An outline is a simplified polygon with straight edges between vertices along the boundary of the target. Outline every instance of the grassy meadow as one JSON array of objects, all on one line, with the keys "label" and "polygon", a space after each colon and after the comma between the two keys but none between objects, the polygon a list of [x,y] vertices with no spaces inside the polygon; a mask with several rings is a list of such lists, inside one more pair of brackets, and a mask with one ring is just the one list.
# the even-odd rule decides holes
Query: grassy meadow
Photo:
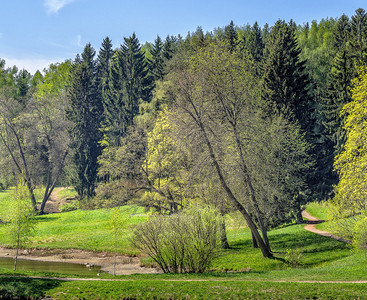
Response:
[{"label": "grassy meadow", "polygon": [[[106,274],[101,276],[104,281],[67,281],[52,279],[31,278],[28,276],[47,277],[67,277],[63,274],[49,273],[23,272],[0,269],[0,299],[8,299],[15,295],[20,295],[25,298],[34,299],[49,297],[56,299],[229,299],[362,299],[367,296],[367,283],[367,252],[353,249],[347,244],[303,230],[304,225],[290,225],[270,231],[269,237],[274,255],[274,259],[266,259],[262,257],[259,249],[252,249],[251,233],[243,226],[239,226],[237,222],[228,222],[228,237],[231,249],[219,250],[211,266],[211,272],[203,274],[167,274],[116,276]],[[112,210],[101,209],[89,211],[83,210],[39,216],[36,234],[32,237],[29,247],[46,248],[74,248],[98,251],[113,251],[114,241],[111,223]],[[148,217],[143,208],[135,206],[125,206],[121,210],[124,217],[129,220],[119,236],[118,245],[119,253],[130,255],[140,255],[137,251],[131,247],[129,240],[135,224],[145,221]],[[322,204],[313,204],[306,208],[313,215],[321,219],[327,219],[327,207]],[[0,219],[5,220],[7,207],[10,203],[10,192],[0,192]],[[0,245],[7,246],[6,222],[0,225]],[[148,258],[143,258],[143,262],[149,262]]]}]

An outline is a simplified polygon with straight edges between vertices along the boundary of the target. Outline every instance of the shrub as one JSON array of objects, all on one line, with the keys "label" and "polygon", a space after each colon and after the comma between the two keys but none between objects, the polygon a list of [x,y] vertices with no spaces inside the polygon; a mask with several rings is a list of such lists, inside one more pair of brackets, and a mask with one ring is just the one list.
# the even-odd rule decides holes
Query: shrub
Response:
[{"label": "shrub", "polygon": [[299,266],[300,266],[300,262],[302,258],[303,255],[299,248],[295,248],[297,249],[286,249],[286,254],[285,259],[289,265],[290,267],[295,268]]},{"label": "shrub", "polygon": [[366,248],[367,244],[367,216],[363,215],[359,217],[355,224],[354,231],[355,233],[352,240],[353,241],[353,245],[357,248]]},{"label": "shrub", "polygon": [[215,210],[209,207],[192,206],[182,212],[168,216],[162,216],[152,217],[147,222],[139,224],[135,229],[132,242],[133,246],[149,255],[161,268],[165,272],[183,273],[187,272],[196,273],[201,273],[206,271],[209,267],[212,260],[219,241],[219,213]]},{"label": "shrub", "polygon": [[79,201],[75,200],[76,201],[72,201],[72,202],[61,205],[60,206],[59,208],[60,212],[66,212],[73,211],[79,209]]}]

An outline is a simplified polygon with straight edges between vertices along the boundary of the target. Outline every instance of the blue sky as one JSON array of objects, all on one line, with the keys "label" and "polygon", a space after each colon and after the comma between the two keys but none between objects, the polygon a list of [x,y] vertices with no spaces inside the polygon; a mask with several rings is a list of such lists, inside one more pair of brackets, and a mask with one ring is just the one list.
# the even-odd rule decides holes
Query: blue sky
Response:
[{"label": "blue sky", "polygon": [[349,16],[353,15],[355,10],[360,7],[367,9],[367,4],[365,0],[253,0],[213,0],[209,1],[195,0],[158,0],[154,1],[142,0],[135,1],[117,0],[2,0],[0,22],[0,58],[5,59],[8,66],[16,65],[20,68],[25,68],[31,72],[47,67],[50,63],[61,62],[67,59],[74,58],[76,54],[82,52],[84,45],[89,42],[98,50],[104,37],[109,36],[117,48],[123,41],[123,37],[129,37],[134,31],[141,43],[154,41],[158,33],[163,39],[169,34],[186,36],[189,31],[195,31],[198,26],[202,27],[204,31],[210,31],[217,27],[221,27],[229,24],[232,19],[236,25],[240,26],[257,21],[261,26],[267,23],[271,26],[278,19],[293,20],[298,24],[329,17],[339,17],[344,13]]}]

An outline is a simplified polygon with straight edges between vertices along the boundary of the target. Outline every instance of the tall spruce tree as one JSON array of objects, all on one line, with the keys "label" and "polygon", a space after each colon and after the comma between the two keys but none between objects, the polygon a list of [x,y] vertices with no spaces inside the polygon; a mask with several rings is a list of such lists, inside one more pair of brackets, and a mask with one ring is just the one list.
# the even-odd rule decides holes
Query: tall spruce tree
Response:
[{"label": "tall spruce tree", "polygon": [[[101,97],[103,106],[103,116],[101,120],[101,130],[105,136],[109,134],[110,127],[109,120],[111,120],[111,113],[114,113],[115,107],[111,107],[110,90],[110,71],[112,63],[114,52],[112,47],[112,42],[108,36],[103,40],[97,59],[97,85],[99,96]],[[103,142],[101,146],[105,146]]]},{"label": "tall spruce tree", "polygon": [[[266,59],[264,63],[264,69],[261,95],[263,112],[265,118],[272,118],[273,116],[282,115],[290,121],[299,124],[305,135],[308,142],[313,143],[313,138],[314,122],[313,118],[314,106],[313,100],[309,93],[310,80],[305,70],[305,62],[300,59],[300,54],[301,50],[298,46],[295,34],[296,26],[292,21],[288,23],[280,20],[275,23],[267,40],[265,51]],[[304,196],[307,189],[306,187],[302,196],[301,192],[295,200],[295,206],[299,206],[308,200]],[[310,174],[307,179],[308,186],[312,180]],[[301,221],[300,211],[296,218]]]},{"label": "tall spruce tree", "polygon": [[94,59],[95,51],[89,43],[85,47],[81,57],[77,56],[76,62],[74,63],[71,74],[71,85],[68,90],[68,104],[67,117],[73,123],[70,131],[72,142],[71,148],[73,149],[73,161],[75,168],[73,179],[73,184],[81,199],[85,197],[89,198],[95,195],[95,191],[98,165],[97,159],[101,152],[101,148],[98,142],[101,140],[100,125],[101,116],[103,111],[101,98],[98,89],[96,77],[96,63]]},{"label": "tall spruce tree", "polygon": [[355,58],[358,65],[366,65],[367,61],[367,14],[365,10],[359,7],[351,18],[351,42]]},{"label": "tall spruce tree", "polygon": [[177,40],[174,36],[170,36],[168,34],[164,42],[162,52],[163,56],[166,61],[170,60],[172,58],[176,51],[176,40]]},{"label": "tall spruce tree", "polygon": [[159,80],[163,79],[164,73],[164,64],[163,49],[164,45],[159,35],[158,35],[154,42],[152,46],[151,53],[152,57],[149,62],[149,64],[150,70],[153,76],[154,80]]},{"label": "tall spruce tree", "polygon": [[109,37],[106,37],[103,41],[100,50],[98,54],[97,63],[97,79],[98,89],[101,94],[103,98],[105,98],[108,92],[109,86],[109,75],[112,58],[114,53],[113,48],[112,42]]},{"label": "tall spruce tree", "polygon": [[139,100],[150,102],[152,95],[153,82],[149,74],[148,66],[144,55],[142,52],[139,41],[134,33],[130,38],[124,38],[124,43],[121,47],[121,53],[123,61],[122,72],[126,92],[125,95],[126,121],[128,126],[132,124],[134,116],[139,112]]},{"label": "tall spruce tree", "polygon": [[230,24],[225,27],[224,36],[227,41],[228,41],[229,45],[230,51],[233,51],[236,47],[238,43],[238,34],[233,21],[231,21]]},{"label": "tall spruce tree", "polygon": [[262,98],[265,115],[270,116],[275,113],[282,113],[291,120],[297,121],[306,132],[310,130],[312,114],[314,108],[311,97],[309,95],[309,89],[310,81],[305,69],[305,62],[300,60],[300,52],[295,35],[295,24],[292,22],[288,23],[280,20],[275,23],[272,29],[265,48],[267,58],[264,64],[264,71],[262,89]]},{"label": "tall spruce tree", "polygon": [[337,22],[334,33],[336,53],[328,79],[327,92],[326,96],[323,99],[322,108],[322,112],[324,116],[324,120],[323,124],[326,129],[326,134],[328,138],[334,146],[334,151],[330,155],[335,155],[341,152],[344,143],[345,137],[343,126],[343,120],[340,116],[340,112],[343,106],[351,101],[351,94],[350,90],[351,84],[351,80],[356,76],[355,63],[352,48],[350,42],[351,31],[350,20],[346,15],[342,15]]},{"label": "tall spruce tree", "polygon": [[104,126],[103,130],[105,135],[104,140],[109,146],[120,146],[120,139],[125,133],[127,129],[126,118],[126,114],[124,100],[125,91],[124,86],[124,80],[122,72],[122,67],[124,63],[121,51],[117,50],[114,55],[111,63],[109,77],[109,85],[108,89],[104,95],[103,100],[105,117],[103,126]]},{"label": "tall spruce tree", "polygon": [[247,36],[244,36],[244,41],[243,41],[245,49],[247,49],[250,53],[256,62],[260,62],[261,61],[263,57],[264,45],[262,37],[262,32],[260,27],[256,21],[252,27],[251,27]]},{"label": "tall spruce tree", "polygon": [[124,44],[115,53],[111,63],[109,81],[109,90],[107,96],[104,97],[106,130],[105,133],[109,145],[114,146],[120,146],[120,140],[125,134],[128,127],[133,124],[133,119],[139,112],[139,103],[142,101],[150,102],[152,96],[153,82],[152,77],[149,73],[149,68],[140,44],[134,33],[130,38],[124,38]]}]

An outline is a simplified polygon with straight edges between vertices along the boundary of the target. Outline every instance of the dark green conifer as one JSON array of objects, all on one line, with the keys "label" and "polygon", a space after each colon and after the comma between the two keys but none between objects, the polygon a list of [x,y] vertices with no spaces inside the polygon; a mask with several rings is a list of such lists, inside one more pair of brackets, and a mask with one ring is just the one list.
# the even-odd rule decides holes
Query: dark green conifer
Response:
[{"label": "dark green conifer", "polygon": [[107,95],[104,99],[105,109],[105,134],[108,144],[112,146],[120,146],[120,140],[125,134],[128,127],[133,124],[134,117],[139,113],[139,103],[142,101],[150,102],[152,95],[153,82],[152,77],[149,73],[148,65],[146,61],[145,56],[141,49],[140,44],[134,33],[130,38],[124,38],[124,43],[114,54],[110,69],[109,84],[109,90]]},{"label": "dark green conifer", "polygon": [[356,61],[358,65],[365,65],[367,62],[367,14],[365,10],[359,7],[351,18],[351,30],[350,34],[351,38],[351,43],[353,51]]},{"label": "dark green conifer", "polygon": [[96,77],[96,64],[94,60],[95,51],[89,43],[85,47],[81,57],[77,56],[76,62],[74,63],[71,74],[71,85],[68,90],[68,104],[67,117],[72,123],[70,133],[72,141],[73,159],[75,170],[73,178],[73,183],[76,190],[81,198],[85,197],[89,198],[94,196],[96,183],[98,166],[97,159],[101,152],[101,148],[98,142],[101,140],[100,125],[100,121],[103,111],[101,98],[98,89]]},{"label": "dark green conifer", "polygon": [[350,89],[351,85],[351,80],[356,76],[355,61],[353,57],[353,53],[350,42],[351,34],[351,30],[349,18],[343,14],[342,16],[337,22],[334,33],[335,45],[337,51],[333,62],[331,71],[328,78],[327,93],[323,100],[321,109],[324,117],[323,125],[325,126],[328,139],[334,144],[334,155],[340,153],[344,143],[344,136],[343,121],[340,115],[340,111],[345,104],[351,101],[351,93]]},{"label": "dark green conifer", "polygon": [[238,34],[233,21],[231,21],[229,25],[226,26],[224,32],[224,36],[228,43],[229,43],[230,51],[233,51],[236,47],[238,44]]},{"label": "dark green conifer", "polygon": [[24,69],[22,69],[18,74],[16,77],[17,98],[22,99],[26,96],[30,88],[31,78],[31,76],[29,72]]},{"label": "dark green conifer", "polygon": [[247,36],[245,37],[244,44],[245,49],[247,49],[257,63],[261,61],[263,57],[264,45],[262,38],[262,32],[260,27],[256,21],[252,27],[251,27]]},{"label": "dark green conifer", "polygon": [[158,35],[153,45],[152,46],[151,53],[152,57],[150,61],[149,62],[150,70],[153,76],[154,80],[159,80],[163,79],[164,73],[164,66],[163,47],[163,43],[159,35]]},{"label": "dark green conifer", "polygon": [[309,89],[310,81],[305,70],[305,62],[300,60],[300,50],[297,43],[295,35],[295,27],[292,22],[288,23],[278,20],[272,29],[266,47],[266,60],[264,66],[264,71],[262,89],[262,96],[264,111],[268,117],[275,113],[282,113],[290,119],[299,122],[303,130],[308,131],[312,125],[311,121],[314,105],[309,93]]},{"label": "dark green conifer", "polygon": [[176,51],[176,38],[172,36],[167,35],[166,39],[165,39],[162,51],[162,54],[165,60],[167,61],[171,59],[175,53]]}]

